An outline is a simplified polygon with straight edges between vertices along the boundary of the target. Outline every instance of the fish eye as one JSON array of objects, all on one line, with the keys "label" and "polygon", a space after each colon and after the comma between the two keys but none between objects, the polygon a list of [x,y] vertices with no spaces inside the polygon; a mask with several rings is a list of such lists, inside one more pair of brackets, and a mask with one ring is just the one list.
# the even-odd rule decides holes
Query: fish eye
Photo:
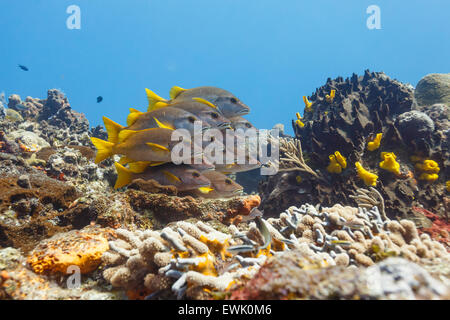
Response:
[{"label": "fish eye", "polygon": [[212,113],[211,116],[212,114],[212,118],[217,119],[219,118],[219,115],[216,113]]},{"label": "fish eye", "polygon": [[231,179],[226,179],[225,182],[226,184],[231,185],[232,183]]},{"label": "fish eye", "polygon": [[250,123],[245,123],[245,125],[247,128],[251,128],[251,127]]},{"label": "fish eye", "polygon": [[194,123],[196,120],[196,118],[192,116],[190,116],[189,115],[188,120],[190,123]]},{"label": "fish eye", "polygon": [[214,142],[215,141],[215,137],[211,137],[210,142]]},{"label": "fish eye", "polygon": [[232,98],[229,100],[233,103],[237,103],[237,99],[233,97],[234,98]]},{"label": "fish eye", "polygon": [[196,178],[200,177],[200,173],[199,173],[196,171],[195,170],[192,174],[192,176]]}]

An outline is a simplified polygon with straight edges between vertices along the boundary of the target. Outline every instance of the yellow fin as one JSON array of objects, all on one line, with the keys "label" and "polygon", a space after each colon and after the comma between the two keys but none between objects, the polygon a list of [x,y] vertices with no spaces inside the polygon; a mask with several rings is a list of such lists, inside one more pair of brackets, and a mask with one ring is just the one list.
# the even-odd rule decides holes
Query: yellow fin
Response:
[{"label": "yellow fin", "polygon": [[176,86],[175,86],[173,87],[172,87],[169,94],[171,99],[175,99],[178,95],[187,90],[180,87]]},{"label": "yellow fin", "polygon": [[149,103],[148,110],[146,111],[151,111],[155,109],[155,105],[159,102],[167,102],[167,100],[157,95],[157,94],[150,90],[146,88],[145,91],[146,89],[147,98]]},{"label": "yellow fin", "polygon": [[151,161],[149,162],[149,166],[158,166],[166,163],[167,162],[161,161],[159,162]]},{"label": "yellow fin", "polygon": [[170,152],[168,151],[171,151],[167,148],[161,145],[154,143],[149,143],[151,142],[145,144],[147,145],[153,149],[155,151],[160,151],[162,150]]},{"label": "yellow fin", "polygon": [[181,181],[177,176],[165,170],[163,171],[164,175],[168,178],[168,180],[174,183],[180,183]]},{"label": "yellow fin", "polygon": [[97,155],[96,153],[95,163],[97,164],[113,155],[113,148],[114,144],[110,142],[102,140],[97,138],[91,137],[91,140],[94,145],[97,149]]},{"label": "yellow fin", "polygon": [[127,125],[130,126],[135,123],[140,116],[145,113],[139,111],[136,109],[130,108],[130,113],[127,118]]},{"label": "yellow fin", "polygon": [[197,101],[197,102],[205,104],[212,108],[217,109],[217,107],[215,105],[208,101],[202,98],[196,97],[192,99],[196,101]]},{"label": "yellow fin", "polygon": [[175,128],[171,126],[167,125],[164,124],[160,122],[157,118],[153,117],[153,118],[157,124],[159,126],[157,127],[164,128],[174,130],[175,130]]},{"label": "yellow fin", "polygon": [[129,130],[121,130],[118,136],[118,143],[124,142],[126,140],[131,136],[138,132],[139,131]]},{"label": "yellow fin", "polygon": [[201,187],[197,189],[201,192],[201,193],[206,194],[214,190],[213,188],[209,187]]},{"label": "yellow fin", "polygon": [[133,177],[133,172],[116,162],[115,165],[117,172],[118,175],[114,188],[117,189],[124,186],[128,184],[132,181]]},{"label": "yellow fin", "polygon": [[113,143],[117,143],[118,141],[118,136],[120,131],[124,129],[124,127],[117,123],[111,120],[106,117],[102,117],[108,136],[108,141]]},{"label": "yellow fin", "polygon": [[129,163],[129,170],[133,172],[134,173],[140,173],[144,172],[146,168],[150,165],[150,162],[146,161],[136,161],[138,162],[133,162]]},{"label": "yellow fin", "polygon": [[124,156],[120,158],[119,163],[120,164],[124,165],[130,163],[134,161],[133,159],[132,161],[132,159],[125,156]]}]

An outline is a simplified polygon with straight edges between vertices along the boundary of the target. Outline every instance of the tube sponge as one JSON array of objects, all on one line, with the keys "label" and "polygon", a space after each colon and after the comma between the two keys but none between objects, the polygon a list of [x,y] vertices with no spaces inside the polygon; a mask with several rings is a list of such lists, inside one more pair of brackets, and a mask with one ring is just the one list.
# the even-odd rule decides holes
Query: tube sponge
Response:
[{"label": "tube sponge", "polygon": [[417,163],[415,166],[416,169],[427,172],[428,173],[433,173],[437,174],[440,170],[439,166],[438,166],[437,162],[427,159],[429,160],[424,160],[423,163]]},{"label": "tube sponge", "polygon": [[342,168],[341,166],[337,161],[335,155],[330,155],[329,158],[330,162],[328,166],[327,167],[327,171],[331,173],[336,173],[338,174],[342,172]]},{"label": "tube sponge", "polygon": [[428,181],[433,182],[438,179],[438,175],[434,173],[427,173],[425,172],[421,174],[418,179],[420,180],[424,180]]},{"label": "tube sponge", "polygon": [[297,119],[295,122],[298,127],[302,128],[306,125],[300,120],[302,119],[299,113],[298,112],[296,113]]},{"label": "tube sponge", "polygon": [[303,96],[303,100],[305,104],[305,110],[306,112],[310,112],[314,111],[312,109],[312,102],[309,102],[306,96]]},{"label": "tube sponge", "polygon": [[400,175],[400,165],[396,160],[396,155],[392,152],[390,153],[386,152],[382,152],[380,157],[384,160],[380,162],[380,168],[391,172],[397,175]]},{"label": "tube sponge", "polygon": [[341,155],[339,151],[335,151],[334,155],[335,155],[336,160],[343,169],[345,169],[347,166],[346,158]]},{"label": "tube sponge", "polygon": [[326,101],[329,103],[333,102],[335,95],[336,90],[333,89],[333,91],[332,89],[329,95],[326,95]]},{"label": "tube sponge", "polygon": [[371,173],[365,169],[364,169],[360,163],[361,162],[355,162],[355,165],[358,175],[364,182],[367,186],[376,186],[376,184],[378,177],[376,174]]},{"label": "tube sponge", "polygon": [[373,141],[368,142],[367,146],[367,150],[372,151],[373,151],[379,148],[382,136],[382,133],[378,133]]},{"label": "tube sponge", "polygon": [[346,158],[341,155],[339,151],[336,151],[334,154],[329,156],[330,163],[327,167],[327,171],[331,173],[341,173],[343,168],[344,170],[347,166]]}]

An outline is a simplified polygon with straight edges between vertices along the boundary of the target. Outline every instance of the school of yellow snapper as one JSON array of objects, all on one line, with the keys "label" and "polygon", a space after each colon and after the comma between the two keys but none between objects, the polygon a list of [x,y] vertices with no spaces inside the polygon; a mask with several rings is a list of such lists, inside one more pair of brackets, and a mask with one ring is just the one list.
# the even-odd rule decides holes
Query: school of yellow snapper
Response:
[{"label": "school of yellow snapper", "polygon": [[[201,124],[201,130],[206,133],[208,129],[219,129],[225,137],[225,132],[232,134],[226,137],[234,137],[233,133],[238,129],[245,131],[249,129],[256,129],[249,121],[242,117],[250,112],[250,108],[243,103],[231,93],[219,88],[206,86],[189,89],[185,89],[175,86],[170,91],[170,100],[166,100],[148,89],[146,91],[149,105],[146,113],[130,108],[130,113],[127,118],[127,126],[123,126],[105,117],[103,119],[108,136],[108,142],[94,137],[90,139],[97,149],[95,164],[115,155],[121,155],[120,161],[115,163],[118,176],[115,185],[116,189],[127,185],[135,179],[154,180],[163,185],[174,185],[178,191],[187,191],[194,195],[211,198],[224,198],[239,195],[244,188],[228,177],[227,174],[251,170],[262,166],[258,160],[247,153],[245,164],[236,162],[235,148],[231,149],[233,153],[232,161],[224,163],[209,158],[202,152],[207,145],[204,140],[196,149],[193,139],[183,136],[182,143],[189,146],[190,154],[185,155],[181,164],[176,164],[171,161],[171,153],[180,141],[172,141],[172,133],[178,129],[186,129],[193,137],[194,131],[194,124]],[[228,142],[223,141],[223,159],[229,148],[224,146]],[[191,161],[196,157],[200,157],[200,163]],[[233,147],[237,144],[234,140]]]}]

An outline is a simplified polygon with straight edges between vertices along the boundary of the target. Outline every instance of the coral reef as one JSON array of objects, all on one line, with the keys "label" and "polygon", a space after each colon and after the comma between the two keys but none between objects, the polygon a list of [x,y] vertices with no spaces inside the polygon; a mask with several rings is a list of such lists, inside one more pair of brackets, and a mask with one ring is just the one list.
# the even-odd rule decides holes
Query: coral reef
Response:
[{"label": "coral reef", "polygon": [[231,299],[305,299],[382,299],[403,300],[448,299],[450,294],[449,288],[433,278],[426,270],[415,264],[400,258],[390,258],[366,269],[356,268],[345,268],[338,266],[327,268],[309,268],[307,257],[296,251],[290,251],[270,259],[250,281],[244,287],[236,289],[231,293]]},{"label": "coral reef", "polygon": [[75,230],[65,233],[59,233],[52,237],[41,241],[33,250],[28,257],[27,261],[35,273],[59,273],[66,274],[69,267],[74,266],[78,267],[83,275],[94,271],[99,265],[102,254],[109,249],[106,231],[99,228],[91,228],[87,227],[81,231]]},{"label": "coral reef", "polygon": [[[384,198],[386,214],[390,217],[422,219],[425,224],[425,219],[412,210],[413,206],[421,206],[441,216],[444,215],[445,182],[449,175],[450,154],[448,125],[450,118],[448,107],[438,104],[431,106],[414,103],[415,88],[390,78],[382,72],[371,72],[366,70],[363,76],[353,75],[346,79],[339,77],[334,80],[330,79],[306,100],[310,109],[301,120],[304,125],[300,128],[293,119],[292,124],[296,137],[290,140],[290,145],[302,144],[302,161],[300,168],[308,168],[309,175],[302,175],[302,180],[297,179],[299,171],[291,172],[284,170],[262,182],[259,189],[265,214],[276,215],[280,208],[284,209],[297,203],[320,203],[324,206],[331,206],[336,203],[355,204],[349,196],[355,194],[357,189],[366,186],[375,186]],[[433,161],[441,168],[440,174],[416,170],[412,156]],[[339,167],[337,161],[330,158],[337,149],[346,160],[347,168]],[[280,168],[293,167],[294,160],[285,156],[281,151]],[[334,99],[325,98],[335,89]],[[280,138],[280,146],[285,143]]]},{"label": "coral reef", "polygon": [[[293,121],[295,138],[282,133],[280,139],[271,139],[280,146],[280,172],[262,181],[257,194],[221,199],[196,198],[171,186],[164,186],[155,181],[138,179],[117,191],[112,188],[117,177],[113,164],[119,157],[95,164],[95,151],[89,138],[108,139],[102,127],[90,128],[85,116],[72,109],[66,96],[58,90],[49,90],[45,100],[11,95],[8,102],[0,95],[0,299],[343,299],[450,299],[449,209],[449,110],[442,99],[422,100],[418,97],[438,96],[424,87],[416,90],[384,75],[367,71],[362,77],[330,79],[310,97],[304,97],[305,113]],[[256,192],[259,169],[231,175]],[[365,171],[359,178],[356,166],[357,162]]]}]

